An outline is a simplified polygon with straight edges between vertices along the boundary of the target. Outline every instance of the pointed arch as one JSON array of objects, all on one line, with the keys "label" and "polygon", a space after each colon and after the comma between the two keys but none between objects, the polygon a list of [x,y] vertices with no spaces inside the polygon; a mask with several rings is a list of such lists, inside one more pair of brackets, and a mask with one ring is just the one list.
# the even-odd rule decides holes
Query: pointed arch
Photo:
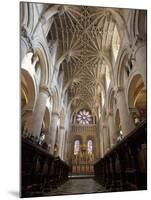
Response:
[{"label": "pointed arch", "polygon": [[123,84],[124,68],[128,59],[129,56],[128,49],[123,49],[123,50],[119,52],[119,56],[116,64],[117,68],[116,71],[115,75],[116,74],[115,80],[116,80],[115,86],[120,87],[124,86],[123,85]]},{"label": "pointed arch", "polygon": [[41,44],[37,44],[37,45],[34,50],[34,53],[37,57],[38,55],[39,61],[39,63],[41,71],[41,78],[40,85],[46,85],[48,84],[49,76],[49,69],[47,60],[46,53],[42,45]]},{"label": "pointed arch", "polygon": [[127,93],[127,101],[129,109],[129,110],[134,121],[135,124],[135,118],[138,117],[140,121],[146,119],[147,111],[147,93],[144,81],[142,75],[138,73],[135,73],[131,78],[129,81],[129,83],[126,91]]},{"label": "pointed arch", "polygon": [[53,68],[53,64],[52,59],[49,48],[47,42],[39,37],[39,35],[35,35],[32,41],[34,52],[39,58],[39,60],[41,67],[42,74],[41,83],[42,84],[50,85],[51,79],[52,81]]},{"label": "pointed arch", "polygon": [[117,28],[120,35],[120,37],[121,39],[124,34],[124,31],[126,35],[129,41],[130,41],[130,34],[128,30],[127,24],[123,16],[120,15],[116,9],[109,8],[109,10],[111,13],[113,17],[116,22]]},{"label": "pointed arch", "polygon": [[23,2],[21,2],[20,5],[21,21],[21,26],[23,26],[27,29],[29,34],[31,34],[33,30],[34,26],[34,13],[33,8],[34,10],[33,5],[34,7],[33,3]]},{"label": "pointed arch", "polygon": [[25,69],[22,68],[21,71],[21,89],[22,95],[24,94],[26,99],[26,103],[27,105],[25,106],[31,109],[33,109],[34,108],[37,97],[37,90],[35,81],[33,77],[30,73],[30,72]]}]

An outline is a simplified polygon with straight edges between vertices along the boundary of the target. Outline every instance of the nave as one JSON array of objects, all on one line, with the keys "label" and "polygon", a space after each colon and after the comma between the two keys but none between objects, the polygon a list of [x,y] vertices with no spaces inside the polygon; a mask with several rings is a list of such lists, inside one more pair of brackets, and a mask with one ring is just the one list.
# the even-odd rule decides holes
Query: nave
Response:
[{"label": "nave", "polygon": [[[87,6],[70,5],[48,4],[25,2],[21,2],[20,7],[20,27],[21,35],[20,39],[21,55],[20,61],[21,69],[21,197],[52,195],[77,192],[88,193],[100,191],[122,191],[143,190],[147,190],[147,89],[146,77],[147,24],[147,14],[146,10],[122,8],[111,8]],[[77,176],[81,177],[85,176],[90,177],[94,177],[94,179],[72,179]]]}]

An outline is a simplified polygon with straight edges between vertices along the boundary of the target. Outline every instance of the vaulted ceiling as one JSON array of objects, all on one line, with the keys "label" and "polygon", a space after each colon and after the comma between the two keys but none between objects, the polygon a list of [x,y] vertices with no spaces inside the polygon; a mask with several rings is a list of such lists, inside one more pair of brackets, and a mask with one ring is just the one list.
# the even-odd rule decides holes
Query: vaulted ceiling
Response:
[{"label": "vaulted ceiling", "polygon": [[96,102],[97,90],[98,82],[104,81],[101,75],[103,62],[108,62],[108,65],[112,65],[110,61],[112,38],[116,20],[113,14],[115,12],[120,16],[121,14],[119,9],[99,8],[95,7],[81,6],[73,6],[63,5],[59,7],[59,13],[56,14],[53,19],[53,23],[48,35],[48,41],[58,41],[58,48],[57,52],[58,60],[62,55],[66,55],[66,58],[61,65],[64,72],[64,86],[70,83],[67,91],[68,93],[69,101],[72,101],[71,109],[75,109],[80,108],[95,108]]}]

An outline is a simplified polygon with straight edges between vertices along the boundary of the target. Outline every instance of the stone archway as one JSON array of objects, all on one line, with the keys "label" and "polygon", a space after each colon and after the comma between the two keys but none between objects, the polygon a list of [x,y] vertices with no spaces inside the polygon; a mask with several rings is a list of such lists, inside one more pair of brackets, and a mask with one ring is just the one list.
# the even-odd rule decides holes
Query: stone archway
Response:
[{"label": "stone archway", "polygon": [[28,70],[22,68],[21,71],[21,112],[22,122],[21,127],[22,134],[24,134],[26,135],[32,131],[32,113],[34,109],[35,104],[37,96],[36,85],[34,80],[32,76]]},{"label": "stone archway", "polygon": [[142,76],[139,74],[137,74],[133,76],[129,84],[128,91],[128,104],[129,110],[133,119],[135,124],[137,125],[140,122],[146,119],[147,111],[147,93],[146,89]]},{"label": "stone archway", "polygon": [[48,70],[47,61],[43,47],[38,47],[36,48],[35,48],[33,57],[36,59],[37,56],[39,60],[39,65],[41,73],[40,84],[41,85],[46,85],[48,84],[48,80],[51,78],[47,76],[49,75]]},{"label": "stone archway", "polygon": [[23,69],[21,69],[21,94],[22,96],[20,97],[25,99],[26,107],[33,109],[35,104],[36,98],[37,96],[36,85],[35,81],[32,76],[27,70]]}]

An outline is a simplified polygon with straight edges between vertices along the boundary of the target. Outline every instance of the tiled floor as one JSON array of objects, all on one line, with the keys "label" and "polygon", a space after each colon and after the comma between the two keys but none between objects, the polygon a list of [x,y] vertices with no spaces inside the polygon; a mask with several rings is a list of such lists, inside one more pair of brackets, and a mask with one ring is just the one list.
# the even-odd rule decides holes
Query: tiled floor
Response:
[{"label": "tiled floor", "polygon": [[105,192],[105,189],[92,178],[85,178],[79,179],[80,178],[76,179],[69,179],[69,181],[68,181],[56,189],[51,190],[51,192],[46,195],[63,195],[72,194],[70,195],[75,194],[92,193],[101,192]]}]

